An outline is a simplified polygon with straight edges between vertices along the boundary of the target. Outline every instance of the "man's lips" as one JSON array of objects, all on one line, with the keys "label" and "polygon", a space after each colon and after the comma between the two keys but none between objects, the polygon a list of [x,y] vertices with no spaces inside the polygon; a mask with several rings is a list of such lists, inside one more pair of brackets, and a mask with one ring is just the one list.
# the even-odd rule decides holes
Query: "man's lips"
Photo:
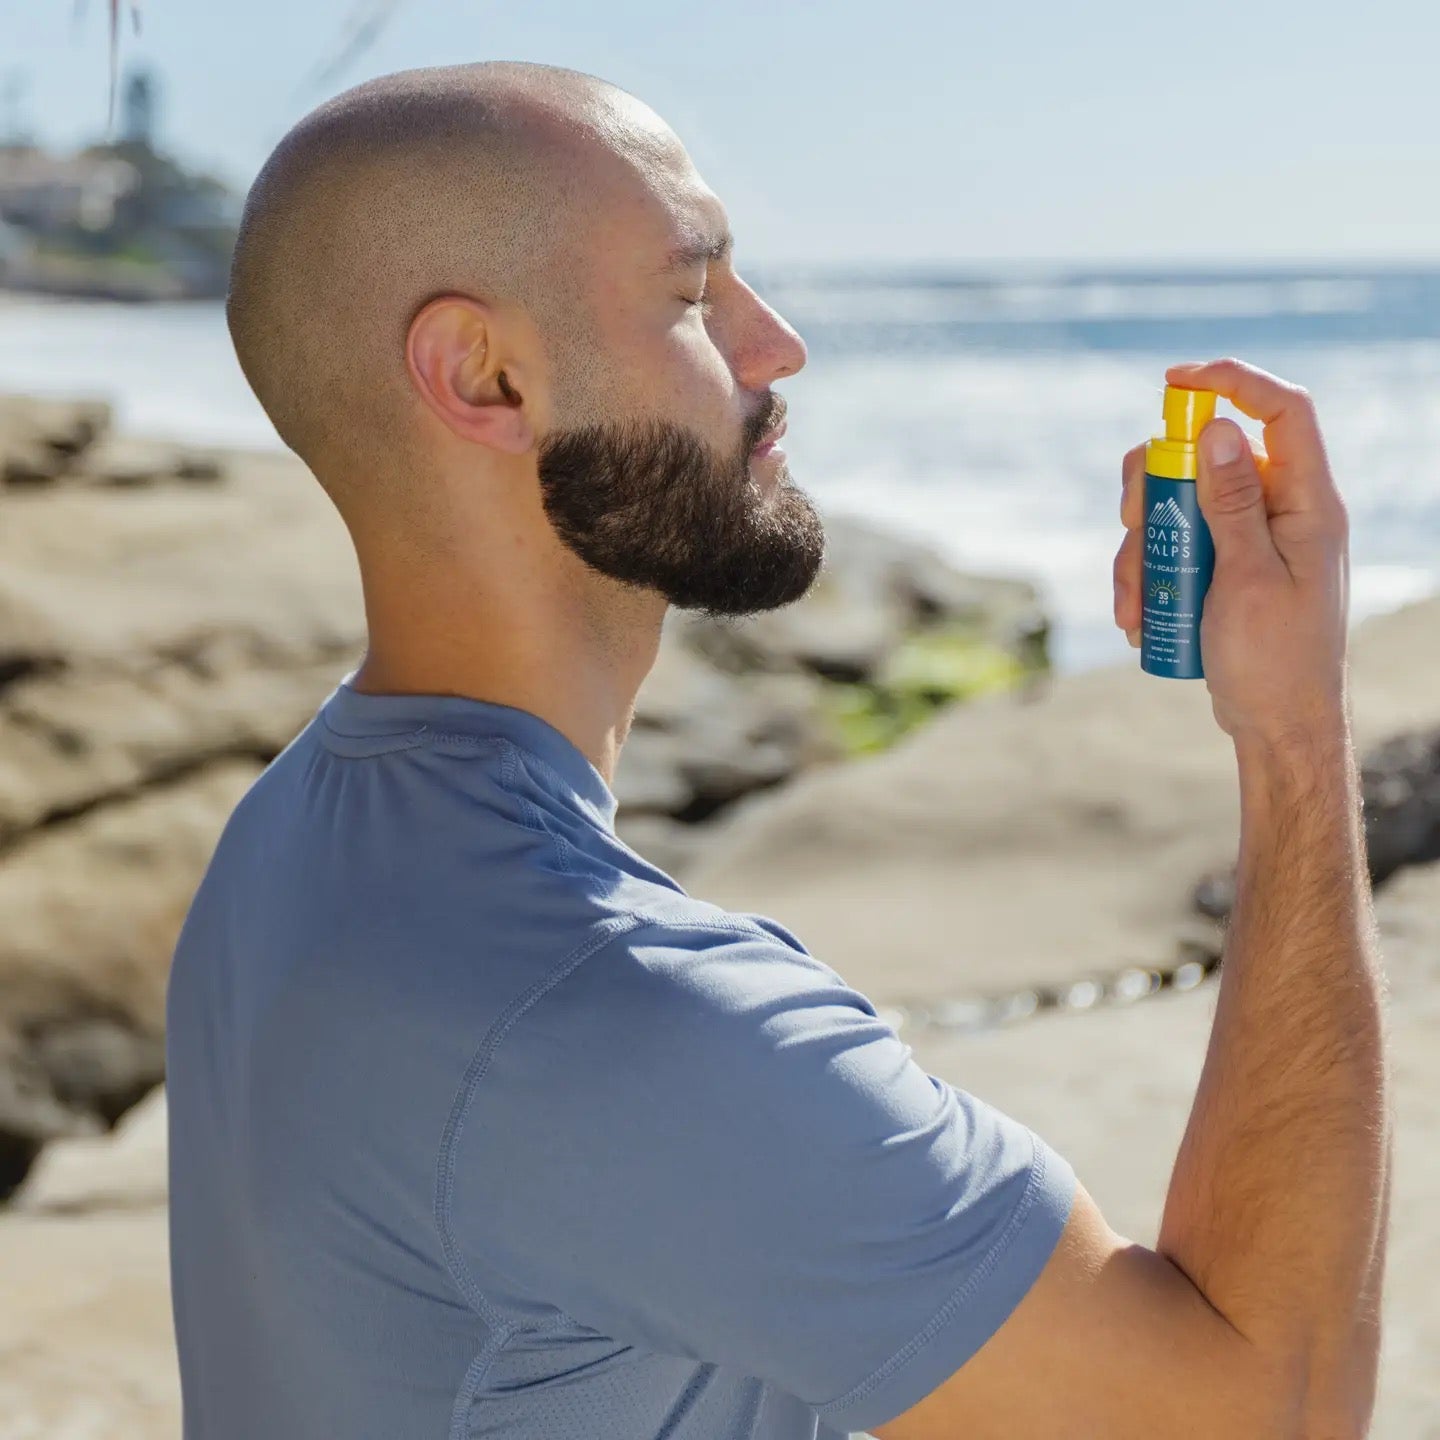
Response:
[{"label": "man's lips", "polygon": [[763,438],[753,449],[756,454],[767,450],[772,446],[786,433],[787,424],[783,419],[780,424]]}]

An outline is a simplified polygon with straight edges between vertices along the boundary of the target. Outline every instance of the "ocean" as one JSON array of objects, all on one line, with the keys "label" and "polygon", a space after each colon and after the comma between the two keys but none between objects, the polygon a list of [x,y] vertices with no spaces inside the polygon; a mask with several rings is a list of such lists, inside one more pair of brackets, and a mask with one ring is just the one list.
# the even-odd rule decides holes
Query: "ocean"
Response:
[{"label": "ocean", "polygon": [[[1118,514],[1121,455],[1158,428],[1164,367],[1176,361],[1233,354],[1306,386],[1316,398],[1331,458],[1351,516],[1352,622],[1440,590],[1440,269],[1039,270],[746,273],[746,279],[803,335],[810,354],[805,369],[776,386],[787,399],[789,469],[825,514],[857,515],[932,544],[966,570],[1025,577],[1036,584],[1053,619],[1052,659],[1061,672],[1137,660],[1112,621],[1111,562],[1122,535]],[[134,306],[5,297],[0,303],[0,390],[109,396],[126,429],[214,444],[280,447],[235,363],[218,303]]]}]

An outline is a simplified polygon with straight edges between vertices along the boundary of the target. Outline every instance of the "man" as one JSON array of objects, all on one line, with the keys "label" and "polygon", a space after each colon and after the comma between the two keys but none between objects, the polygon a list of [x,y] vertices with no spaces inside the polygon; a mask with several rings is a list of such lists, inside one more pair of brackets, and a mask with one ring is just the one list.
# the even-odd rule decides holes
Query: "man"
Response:
[{"label": "man", "polygon": [[[333,498],[358,550],[369,648],[232,814],[184,923],[168,991],[173,1295],[188,1440],[393,1440],[426,1437],[825,1440],[866,1429],[884,1439],[1360,1435],[1372,1400],[1386,1165],[1376,963],[1367,940],[1344,691],[1346,521],[1304,393],[1234,361],[1176,372],[1265,419],[1272,457],[1247,449],[1201,475],[1218,554],[1204,643],[1218,720],[1235,738],[1246,805],[1237,916],[1215,1037],[1155,1251],[1114,1234],[1066,1161],[1024,1125],[922,1070],[870,1003],[778,922],[695,898],[617,839],[611,777],[669,605],[739,616],[795,601],[819,572],[824,531],[775,446],[786,410],[772,386],[804,365],[804,344],[735,272],[725,213],[663,121],[624,91],[573,70],[497,62],[407,72],[357,86],[305,117],[277,148],[249,194],[227,308],[240,364],[277,428]],[[1137,626],[1139,449],[1129,456],[1115,618]]]}]

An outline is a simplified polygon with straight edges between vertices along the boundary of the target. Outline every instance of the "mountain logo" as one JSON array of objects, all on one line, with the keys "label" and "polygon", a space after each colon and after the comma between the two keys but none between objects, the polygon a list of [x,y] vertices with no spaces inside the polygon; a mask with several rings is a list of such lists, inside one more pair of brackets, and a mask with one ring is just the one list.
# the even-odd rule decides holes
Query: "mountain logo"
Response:
[{"label": "mountain logo", "polygon": [[1184,529],[1187,533],[1190,529],[1190,522],[1173,497],[1161,502],[1157,502],[1147,520],[1147,525],[1167,528]]}]

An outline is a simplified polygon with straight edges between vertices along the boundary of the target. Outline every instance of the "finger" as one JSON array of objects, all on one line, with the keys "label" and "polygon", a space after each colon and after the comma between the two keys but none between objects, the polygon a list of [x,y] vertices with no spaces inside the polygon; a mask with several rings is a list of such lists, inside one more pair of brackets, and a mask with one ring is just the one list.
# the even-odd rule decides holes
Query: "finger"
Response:
[{"label": "finger", "polygon": [[1127,639],[1131,646],[1135,648],[1141,648],[1141,632],[1138,626],[1126,631]]},{"label": "finger", "polygon": [[1266,494],[1256,457],[1240,427],[1228,418],[1212,419],[1200,433],[1198,449],[1197,500],[1213,540],[1217,567],[1261,567],[1275,564],[1280,559],[1270,529]]},{"label": "finger", "polygon": [[1137,528],[1128,530],[1117,552],[1112,568],[1114,592],[1114,616],[1117,627],[1123,630],[1139,625],[1141,616],[1143,575],[1142,531]]},{"label": "finger", "polygon": [[1143,441],[1125,454],[1122,463],[1122,490],[1120,516],[1122,524],[1129,530],[1136,530],[1142,524],[1143,498],[1143,477],[1145,470],[1147,443]]},{"label": "finger", "polygon": [[1191,362],[1167,368],[1166,382],[1196,389],[1209,389],[1231,401],[1243,414],[1262,422],[1264,448],[1272,460],[1273,486],[1268,487],[1271,514],[1325,506],[1338,499],[1313,402],[1305,389],[1231,357],[1208,362]]},{"label": "finger", "polygon": [[[1144,478],[1148,443],[1142,442],[1124,455],[1122,463],[1122,490],[1120,516],[1122,525],[1128,530],[1138,529],[1143,525],[1144,503]],[[1247,433],[1246,438],[1263,475],[1268,456],[1260,439]]]},{"label": "finger", "polygon": [[[1144,490],[1143,483],[1147,454],[1147,442],[1141,442],[1125,454],[1122,461],[1122,490],[1120,516],[1122,525],[1127,529],[1138,529],[1143,523]],[[1246,432],[1246,438],[1263,472],[1268,456],[1260,439]]]}]

